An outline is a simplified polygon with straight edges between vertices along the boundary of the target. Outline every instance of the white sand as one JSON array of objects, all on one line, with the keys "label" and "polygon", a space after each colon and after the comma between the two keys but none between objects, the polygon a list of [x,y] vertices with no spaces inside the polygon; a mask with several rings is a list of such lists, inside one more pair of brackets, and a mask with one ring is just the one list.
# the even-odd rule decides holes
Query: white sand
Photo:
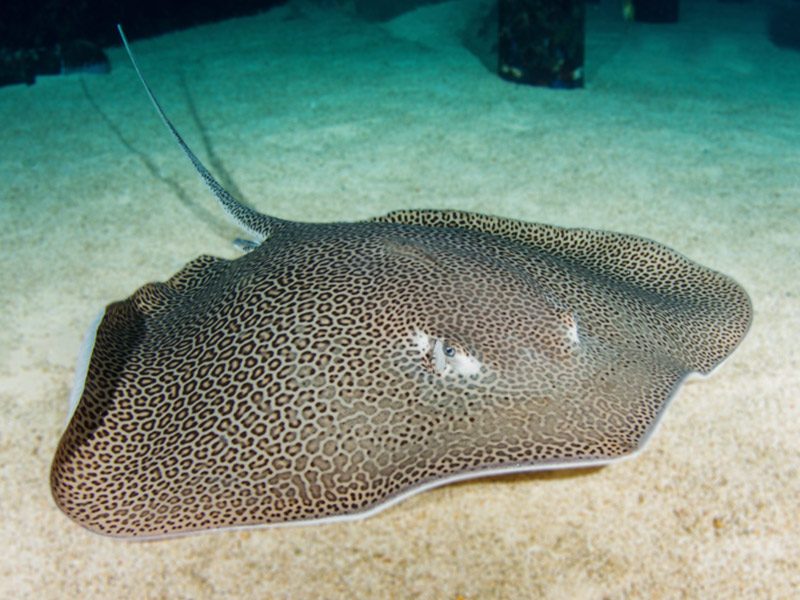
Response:
[{"label": "white sand", "polygon": [[616,6],[592,12],[588,36],[588,88],[570,93],[514,86],[494,78],[458,41],[462,9],[449,5],[420,10],[385,26],[360,23],[341,14],[285,9],[133,44],[143,68],[168,111],[191,144],[258,209],[287,219],[357,220],[398,208],[460,208],[534,221],[617,230],[651,237],[739,280],[753,297],[755,325],[741,347],[713,378],[688,384],[673,403],[657,435],[640,457],[588,473],[509,477],[452,486],[417,496],[367,521],[316,527],[227,532],[154,543],[127,543],[93,535],[68,520],[51,501],[47,470],[66,417],[68,391],[83,330],[98,310],[150,280],[163,280],[201,252],[234,258],[230,240],[236,236],[156,118],[120,49],[112,51],[113,75],[43,79],[34,86],[0,89],[1,274],[0,306],[1,597],[67,597],[458,598],[678,598],[792,597],[800,585],[800,377],[800,284],[800,52],[775,49],[764,36],[764,16],[754,4],[687,3],[677,26],[627,26],[616,19]]}]

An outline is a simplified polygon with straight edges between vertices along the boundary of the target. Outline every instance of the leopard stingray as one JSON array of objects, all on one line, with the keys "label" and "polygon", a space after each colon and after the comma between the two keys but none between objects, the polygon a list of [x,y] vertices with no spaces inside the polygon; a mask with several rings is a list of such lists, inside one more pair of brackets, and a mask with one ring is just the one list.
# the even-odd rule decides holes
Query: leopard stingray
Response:
[{"label": "leopard stingray", "polygon": [[604,464],[637,452],[644,445],[679,386],[691,372],[708,373],[731,353],[747,331],[752,316],[749,297],[737,283],[653,241],[625,234],[550,226],[464,212],[419,210],[395,212],[366,222],[321,224],[291,222],[256,213],[230,197],[186,146],[142,79],[155,108],[227,213],[259,242],[237,260],[200,256],[164,283],[148,283],[127,299],[108,306],[88,340],[71,419],[57,449],[50,477],[56,504],[76,522],[96,532],[119,537],[155,538],[211,529],[365,517],[421,490],[478,476]]}]

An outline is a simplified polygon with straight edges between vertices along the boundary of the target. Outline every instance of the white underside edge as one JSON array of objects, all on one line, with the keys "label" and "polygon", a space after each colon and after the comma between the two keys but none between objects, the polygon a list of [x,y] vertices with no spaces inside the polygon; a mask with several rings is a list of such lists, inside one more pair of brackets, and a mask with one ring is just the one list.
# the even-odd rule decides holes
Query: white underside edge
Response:
[{"label": "white underside edge", "polygon": [[214,528],[193,530],[171,533],[136,537],[111,535],[91,530],[103,536],[135,542],[157,541],[167,539],[224,532],[263,529],[304,527],[365,520],[411,497],[432,489],[441,487],[454,483],[477,479],[490,478],[498,476],[570,469],[584,469],[598,467],[632,458],[639,454],[642,450],[641,446],[629,454],[617,457],[569,462],[556,462],[548,464],[528,465],[510,465],[455,474],[418,485],[404,491],[368,509],[353,513],[319,518],[273,523],[247,524]]},{"label": "white underside edge", "polygon": [[69,397],[68,412],[65,426],[68,425],[74,414],[84,390],[86,378],[92,353],[94,348],[97,331],[105,313],[104,308],[92,321],[85,334],[80,349],[74,375],[73,384]]}]

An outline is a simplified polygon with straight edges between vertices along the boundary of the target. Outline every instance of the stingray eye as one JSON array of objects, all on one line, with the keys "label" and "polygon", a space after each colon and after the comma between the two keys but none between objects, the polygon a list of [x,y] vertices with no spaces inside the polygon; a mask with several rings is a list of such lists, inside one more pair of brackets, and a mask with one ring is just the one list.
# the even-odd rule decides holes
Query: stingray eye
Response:
[{"label": "stingray eye", "polygon": [[450,345],[442,338],[434,338],[422,332],[418,332],[415,337],[415,343],[422,359],[423,368],[435,374],[442,376],[468,377],[478,374],[483,364],[460,344]]}]

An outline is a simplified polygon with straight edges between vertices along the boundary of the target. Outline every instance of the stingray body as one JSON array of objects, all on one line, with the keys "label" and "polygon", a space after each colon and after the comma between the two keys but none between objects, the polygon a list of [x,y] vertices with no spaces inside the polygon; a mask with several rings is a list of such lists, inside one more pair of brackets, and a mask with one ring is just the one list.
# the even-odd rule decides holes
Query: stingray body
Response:
[{"label": "stingray body", "polygon": [[73,415],[57,449],[50,478],[56,504],[79,524],[108,535],[151,539],[205,529],[361,517],[413,492],[460,479],[489,474],[606,463],[640,450],[678,386],[690,372],[708,373],[732,352],[749,327],[751,308],[747,295],[736,282],[652,241],[624,234],[553,227],[475,214],[446,211],[403,211],[362,223],[318,224],[294,223],[259,214],[230,198],[185,145],[144,83],[158,111],[227,213],[261,242],[236,261],[200,256],[165,283],[146,284],[128,299],[108,306],[97,328]]}]

